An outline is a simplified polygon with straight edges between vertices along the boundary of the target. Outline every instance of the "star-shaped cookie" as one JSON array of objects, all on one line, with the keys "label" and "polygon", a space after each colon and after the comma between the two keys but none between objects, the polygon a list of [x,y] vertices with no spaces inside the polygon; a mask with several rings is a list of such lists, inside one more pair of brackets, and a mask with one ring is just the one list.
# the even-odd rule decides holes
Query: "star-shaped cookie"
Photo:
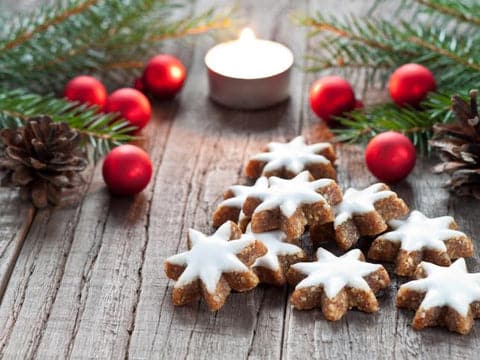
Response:
[{"label": "star-shaped cookie", "polygon": [[313,180],[309,172],[304,171],[292,179],[283,179],[276,177],[269,178],[269,187],[262,191],[253,191],[244,202],[243,210],[246,216],[251,217],[252,232],[259,233],[278,229],[284,232],[289,240],[298,239],[304,232],[306,225],[319,225],[333,220],[333,211],[331,207],[340,201],[342,197],[341,190],[333,179],[325,179]]},{"label": "star-shaped cookie", "polygon": [[399,289],[397,296],[397,307],[417,310],[412,323],[413,328],[417,330],[432,326],[444,326],[451,330],[465,335],[471,331],[475,318],[480,318],[480,273],[468,273],[464,259],[460,258],[448,267],[444,267],[422,261],[414,274],[417,279],[403,284]]},{"label": "star-shaped cookie", "polygon": [[289,283],[296,286],[290,300],[294,307],[301,310],[320,307],[326,319],[333,321],[339,320],[350,308],[354,307],[366,312],[374,312],[378,310],[378,303],[374,293],[388,286],[390,282],[388,274],[382,266],[365,262],[362,252],[358,249],[354,249],[338,257],[320,247],[317,251],[317,260],[313,262],[303,262],[292,265],[287,273]]},{"label": "star-shaped cookie", "polygon": [[224,200],[219,204],[212,217],[214,227],[218,227],[229,220],[237,223],[244,232],[250,220],[243,212],[242,209],[244,202],[248,195],[255,191],[265,191],[268,187],[268,180],[264,177],[259,177],[253,186],[237,185],[231,186],[224,194]]},{"label": "star-shaped cookie", "polygon": [[245,168],[245,172],[247,176],[254,179],[260,176],[275,176],[283,178],[290,178],[294,177],[303,171],[308,170],[315,179],[326,178],[336,179],[336,171],[332,164],[336,158],[335,153],[331,144],[326,142],[307,145],[304,138],[299,136],[287,143],[272,142],[267,145],[263,152],[252,157],[247,164]]},{"label": "star-shaped cookie", "polygon": [[387,185],[382,183],[378,183],[361,190],[350,188],[346,190],[343,196],[343,200],[334,207],[335,217],[333,224],[327,224],[318,228],[314,227],[311,231],[311,238],[313,243],[316,244],[334,239],[342,250],[347,250],[357,243],[358,239],[362,236],[367,236],[378,235],[387,229],[387,221],[396,218],[401,217],[407,213],[409,209],[403,200],[399,198],[395,192],[391,191]]},{"label": "star-shaped cookie", "polygon": [[388,223],[393,230],[381,235],[374,240],[368,253],[370,259],[385,261],[396,261],[395,273],[404,276],[411,276],[420,262],[424,260],[440,265],[449,265],[452,259],[473,256],[473,245],[471,239],[462,232],[457,230],[457,225],[452,217],[448,216],[429,218],[418,211],[413,211],[406,220],[393,220]]},{"label": "star-shaped cookie", "polygon": [[286,242],[287,239],[286,234],[279,230],[260,233],[252,233],[249,225],[246,233],[253,235],[255,239],[259,240],[264,244],[267,249],[267,253],[261,257],[257,258],[252,266],[259,278],[261,282],[279,286],[286,284],[286,273],[290,265],[300,261],[305,258],[305,254],[301,248],[293,244]]},{"label": "star-shaped cookie", "polygon": [[172,279],[177,281],[173,290],[173,304],[178,305],[183,305],[196,300],[202,295],[211,310],[217,310],[222,307],[231,290],[240,291],[246,291],[256,287],[259,281],[255,273],[249,268],[257,258],[264,255],[267,251],[264,245],[255,239],[252,234],[242,234],[238,226],[230,221],[222,225],[213,235],[207,236],[196,230],[190,229],[188,235],[190,250],[170,257],[164,262],[164,269],[167,276]]}]

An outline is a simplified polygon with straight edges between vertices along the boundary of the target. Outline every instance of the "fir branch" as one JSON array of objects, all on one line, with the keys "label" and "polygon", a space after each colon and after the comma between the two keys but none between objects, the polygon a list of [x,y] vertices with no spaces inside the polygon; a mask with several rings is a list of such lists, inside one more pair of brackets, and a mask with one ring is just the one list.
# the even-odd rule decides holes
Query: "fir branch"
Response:
[{"label": "fir branch", "polygon": [[409,137],[421,152],[427,153],[431,150],[428,145],[428,139],[433,135],[433,125],[440,123],[447,123],[453,121],[453,116],[450,109],[450,94],[445,94],[433,93],[421,104],[421,110],[407,107],[400,108],[393,104],[386,104],[363,110],[356,110],[342,117],[337,118],[342,126],[333,130],[336,135],[336,141],[345,141],[355,143],[366,143],[369,139],[378,134],[385,131],[397,131],[403,133]]},{"label": "fir branch", "polygon": [[454,10],[449,14],[433,10],[427,14],[427,19],[414,21],[409,17],[402,21],[401,17],[407,10],[399,10],[400,22],[396,23],[378,18],[378,16],[362,17],[348,17],[328,16],[319,13],[314,16],[297,15],[296,22],[310,29],[315,53],[309,56],[308,71],[317,71],[333,68],[341,68],[349,74],[361,67],[366,69],[370,85],[378,83],[379,79],[384,80],[394,68],[408,62],[422,63],[434,72],[440,89],[468,88],[477,86],[480,80],[480,48],[476,45],[480,40],[479,26],[464,27],[457,21],[451,22],[453,14],[462,14],[468,9],[476,9],[478,5],[463,4],[463,13],[456,13],[460,5],[454,5],[452,0],[405,0],[401,3],[412,4],[416,1],[445,6]]},{"label": "fir branch", "polygon": [[34,21],[28,26],[34,28],[20,27],[15,34],[12,30],[11,34],[14,34],[13,39],[3,44],[0,48],[0,54],[6,50],[9,50],[22,44],[29,40],[34,36],[45,31],[50,27],[60,23],[66,20],[70,17],[80,13],[98,2],[98,0],[88,0],[88,1],[81,3],[72,2],[69,7],[59,10],[58,14],[48,11],[48,14],[53,17],[45,19],[39,16],[34,19],[39,21],[36,25]]},{"label": "fir branch", "polygon": [[[423,152],[429,152],[428,139],[432,136],[434,124],[451,122],[453,118],[450,108],[450,95],[465,89],[477,87],[480,82],[480,49],[477,45],[480,41],[480,2],[472,0],[404,0],[397,2],[396,21],[381,18],[381,13],[374,13],[388,0],[377,0],[367,17],[348,17],[328,16],[319,13],[313,16],[306,15],[297,16],[296,21],[309,29],[315,52],[307,57],[309,65],[305,70],[318,71],[334,68],[350,75],[362,69],[366,72],[366,86],[378,86],[379,82],[384,86],[387,78],[395,68],[406,63],[419,63],[425,65],[434,73],[440,93],[431,94],[419,109],[406,107],[400,108],[393,104],[387,104],[352,112],[338,119],[342,126],[335,130],[337,141],[366,142],[372,137],[379,133],[390,130],[402,132],[411,138],[416,146]],[[393,2],[389,1],[387,5],[391,8]]]},{"label": "fir branch", "polygon": [[[21,14],[1,23],[2,33],[0,37],[0,82],[3,87],[19,87],[43,93],[61,90],[68,79],[80,73],[92,73],[105,76],[114,82],[117,78],[114,72],[136,69],[152,54],[159,51],[159,47],[164,40],[199,34],[230,26],[229,11],[222,12],[210,10],[194,16],[190,15],[179,19],[173,19],[172,11],[182,6],[169,0],[66,0],[43,6],[29,15]],[[136,74],[130,73],[131,78]]]},{"label": "fir branch", "polygon": [[97,108],[75,103],[49,95],[43,96],[31,93],[21,90],[11,90],[13,91],[0,92],[0,129],[22,126],[25,120],[32,116],[48,114],[55,121],[67,123],[71,127],[77,129],[84,139],[84,146],[91,145],[94,159],[98,159],[116,146],[133,140],[135,138],[130,134],[136,129],[130,125],[124,119],[120,119],[117,114],[103,114],[99,113]]},{"label": "fir branch", "polygon": [[473,1],[467,5],[457,0],[413,0],[417,3],[426,7],[432,11],[453,17],[459,21],[464,22],[471,23],[475,25],[480,26],[480,17],[475,14],[480,14],[480,4],[476,3]]},{"label": "fir branch", "polygon": [[417,45],[432,52],[450,59],[455,63],[463,66],[467,69],[473,71],[480,71],[480,63],[472,61],[472,58],[465,58],[457,54],[446,47],[439,46],[434,44],[435,43],[430,43],[424,39],[418,36],[413,36],[408,39],[413,43]]},{"label": "fir branch", "polygon": [[359,42],[370,47],[389,52],[394,50],[393,46],[382,41],[379,41],[372,37],[361,36],[364,31],[353,22],[351,30],[348,26],[342,26],[338,24],[335,24],[335,19],[331,18],[330,21],[325,17],[319,14],[318,18],[299,18],[300,23],[305,26],[314,28],[316,32],[310,35],[315,35],[323,31],[331,33],[341,38],[345,38],[355,42]]},{"label": "fir branch", "polygon": [[[176,39],[193,35],[196,35],[211,31],[229,27],[231,22],[228,18],[213,19],[203,24],[194,25],[190,23],[185,29],[181,29],[180,21],[162,34],[152,36],[141,40],[142,44],[138,45],[133,39],[120,39],[116,42],[109,45],[104,45],[101,51],[110,54],[117,53],[122,55],[116,57],[110,56],[107,61],[87,64],[80,64],[75,66],[85,66],[85,71],[91,72],[92,71],[103,73],[104,76],[108,76],[107,71],[114,69],[120,69],[127,70],[144,68],[146,61],[146,56],[140,56],[141,60],[129,60],[131,56],[130,52],[132,47],[143,47],[150,43],[150,44],[172,39]],[[56,58],[47,63],[42,63],[32,69],[32,71],[44,73],[46,71],[53,72],[56,67],[61,66],[80,57],[88,56],[92,49],[86,45],[72,51],[62,57]],[[110,36],[106,33],[105,36],[99,39],[100,43],[105,43]],[[201,14],[200,18],[205,18],[211,15],[211,13]],[[119,57],[125,59],[119,61]]]},{"label": "fir branch", "polygon": [[196,18],[190,19],[183,19],[173,24],[172,25],[170,30],[162,34],[156,34],[145,40],[149,42],[157,42],[169,39],[175,39],[209,32],[213,30],[228,29],[232,24],[231,19],[225,15],[224,17],[214,13],[212,9]]}]

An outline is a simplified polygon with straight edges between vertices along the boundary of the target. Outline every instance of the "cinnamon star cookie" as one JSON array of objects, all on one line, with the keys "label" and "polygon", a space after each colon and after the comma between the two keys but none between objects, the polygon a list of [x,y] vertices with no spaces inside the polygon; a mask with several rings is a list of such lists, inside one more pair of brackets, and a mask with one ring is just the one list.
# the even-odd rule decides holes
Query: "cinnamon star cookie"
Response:
[{"label": "cinnamon star cookie", "polygon": [[340,320],[350,308],[356,308],[365,312],[378,312],[378,302],[375,296],[375,292],[388,286],[390,282],[388,274],[382,265],[368,263],[364,261],[364,257],[360,249],[354,249],[338,257],[320,247],[317,251],[317,260],[313,262],[302,262],[292,265],[287,273],[289,283],[296,286],[291,298],[291,302],[295,308],[300,310],[320,307],[326,319],[333,321]]},{"label": "cinnamon star cookie", "polygon": [[269,177],[274,176],[285,178],[292,178],[303,171],[308,170],[315,179],[326,178],[336,179],[336,173],[335,169],[332,165],[336,158],[335,153],[331,144],[326,142],[307,145],[303,136],[299,136],[287,143],[272,142],[267,145],[263,152],[252,157],[247,164],[245,168],[245,175],[254,179],[263,176]]},{"label": "cinnamon star cookie", "polygon": [[244,214],[242,210],[243,205],[247,196],[253,192],[266,190],[268,186],[268,180],[264,177],[260,177],[253,186],[237,185],[231,186],[224,194],[224,200],[219,204],[212,217],[214,227],[218,227],[229,220],[238,223],[243,232],[251,219]]},{"label": "cinnamon star cookie", "polygon": [[387,185],[382,183],[378,183],[361,190],[350,188],[345,191],[342,201],[334,207],[335,217],[334,222],[317,227],[311,228],[311,239],[313,243],[317,244],[334,239],[342,250],[348,250],[357,243],[358,239],[362,236],[367,236],[378,235],[387,229],[387,221],[405,215],[409,209],[403,200],[399,198],[395,192],[391,191]]},{"label": "cinnamon star cookie", "polygon": [[291,265],[304,259],[305,255],[302,249],[298,246],[288,243],[287,240],[286,234],[279,230],[259,233],[252,233],[249,225],[247,229],[247,234],[252,234],[254,238],[261,241],[267,249],[267,253],[264,255],[256,259],[252,267],[262,283],[267,283],[279,286],[283,285],[287,282],[285,273]]},{"label": "cinnamon star cookie", "polygon": [[298,239],[304,232],[307,225],[319,225],[333,220],[333,211],[331,206],[337,204],[342,198],[341,190],[333,179],[321,179],[312,181],[313,179],[308,171],[304,171],[292,179],[283,179],[276,177],[269,178],[269,187],[265,190],[254,191],[250,193],[244,203],[243,210],[246,216],[251,217],[252,232],[259,233],[274,230],[282,230],[286,235],[288,240]]},{"label": "cinnamon star cookie", "polygon": [[480,318],[480,273],[467,273],[465,261],[462,257],[446,268],[425,261],[420,264],[415,272],[415,280],[403,284],[399,289],[397,296],[397,307],[416,310],[412,325],[417,330],[432,326],[445,326],[451,331],[466,334],[471,331],[475,318]]},{"label": "cinnamon star cookie", "polygon": [[164,269],[167,276],[172,279],[177,281],[173,290],[173,304],[178,305],[183,305],[196,300],[202,296],[211,310],[218,310],[223,306],[231,290],[242,292],[249,290],[257,286],[259,279],[250,267],[258,257],[265,255],[267,250],[261,242],[256,240],[252,234],[242,234],[238,226],[230,221],[224,224],[210,237],[190,228],[188,236],[190,250],[170,257],[164,262]]},{"label": "cinnamon star cookie", "polygon": [[420,262],[424,260],[440,265],[446,266],[451,264],[451,259],[473,256],[473,245],[471,239],[462,232],[457,230],[457,225],[452,217],[448,216],[429,218],[418,211],[413,211],[406,220],[393,220],[388,223],[393,230],[381,235],[374,240],[368,253],[368,259],[396,262],[395,273],[402,276],[411,276]]}]

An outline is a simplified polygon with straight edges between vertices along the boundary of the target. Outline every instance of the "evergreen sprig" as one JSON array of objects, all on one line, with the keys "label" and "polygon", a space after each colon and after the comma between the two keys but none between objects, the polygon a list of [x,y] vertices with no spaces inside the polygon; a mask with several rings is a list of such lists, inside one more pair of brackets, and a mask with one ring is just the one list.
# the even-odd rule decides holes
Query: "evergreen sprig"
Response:
[{"label": "evergreen sprig", "polygon": [[17,15],[0,16],[0,129],[19,126],[30,116],[46,114],[56,121],[64,121],[83,135],[86,144],[90,144],[95,158],[105,154],[113,147],[133,139],[131,133],[134,129],[116,115],[100,114],[96,108],[78,104],[55,98],[69,79],[79,74],[92,73],[112,83],[123,85],[131,83],[133,78],[144,65],[144,61],[152,54],[159,51],[159,47],[164,40],[180,38],[230,26],[229,10],[222,12],[210,10],[198,15],[187,14],[180,18],[172,12],[186,5],[167,0],[57,0],[41,6],[29,13],[21,13]]},{"label": "evergreen sprig", "polygon": [[467,1],[435,0],[416,0],[417,4],[424,6],[429,12],[434,14],[437,13],[451,17],[458,21],[471,24],[476,26],[480,26],[480,3],[474,0],[472,1]]},{"label": "evergreen sprig", "polygon": [[442,23],[437,25],[424,21],[412,24],[408,21],[401,21],[398,25],[383,19],[350,17],[342,18],[318,14],[314,17],[299,18],[300,23],[312,29],[311,35],[317,39],[314,45],[318,55],[309,56],[310,63],[306,70],[316,72],[331,68],[341,68],[347,72],[358,71],[359,68],[366,69],[369,84],[376,84],[380,79],[383,83],[392,70],[399,66],[408,62],[422,63],[435,73],[439,88],[469,88],[480,82],[480,47],[476,45],[480,39],[480,35],[467,30],[447,30]]},{"label": "evergreen sprig", "polygon": [[119,79],[134,78],[131,70],[141,68],[146,58],[154,52],[159,52],[158,44],[167,39],[182,37],[229,26],[229,14],[210,10],[195,16],[187,15],[179,19],[173,19],[172,11],[183,5],[167,0],[65,0],[42,6],[28,15],[24,13],[0,21],[0,82],[3,87],[20,87],[43,93],[48,93],[62,89],[68,79],[79,73],[97,73],[117,83]]},{"label": "evergreen sprig", "polygon": [[[428,151],[427,139],[432,135],[432,126],[436,123],[447,122],[453,119],[449,111],[450,95],[457,93],[466,93],[468,89],[478,87],[480,81],[480,3],[475,0],[404,0],[397,2],[391,0],[378,0],[367,16],[360,17],[351,15],[343,17],[318,13],[314,15],[296,15],[296,21],[309,29],[313,48],[312,54],[307,57],[308,64],[305,70],[315,72],[333,68],[342,71],[347,77],[364,70],[367,86],[385,86],[388,77],[394,69],[406,63],[419,63],[425,65],[434,73],[437,83],[439,94],[432,94],[419,109],[397,107],[393,104],[387,104],[352,113],[338,120],[345,126],[336,130],[339,139],[357,142],[363,142],[380,132],[390,130],[400,131],[410,136],[416,145],[422,150]],[[395,20],[382,18],[381,6],[388,2],[390,10],[396,4]]]},{"label": "evergreen sprig", "polygon": [[394,104],[390,103],[373,107],[366,110],[361,109],[351,112],[345,116],[337,118],[341,126],[333,130],[336,135],[336,140],[357,143],[365,143],[374,136],[382,132],[391,130],[400,132],[409,137],[417,148],[423,153],[428,153],[430,150],[428,142],[433,133],[433,126],[438,123],[447,123],[453,120],[453,116],[450,109],[451,100],[449,95],[436,93],[432,93],[421,105],[421,109],[416,109],[409,107],[404,107],[400,108]]},{"label": "evergreen sprig", "polygon": [[116,114],[105,114],[99,113],[97,108],[56,98],[52,95],[39,95],[30,93],[20,90],[10,90],[12,91],[0,92],[0,129],[22,126],[25,120],[30,117],[43,114],[47,114],[55,121],[63,122],[67,123],[70,127],[78,130],[84,139],[83,144],[93,149],[92,155],[96,158],[105,154],[113,147],[135,139],[131,134],[135,128],[129,125],[129,123],[122,119]]}]

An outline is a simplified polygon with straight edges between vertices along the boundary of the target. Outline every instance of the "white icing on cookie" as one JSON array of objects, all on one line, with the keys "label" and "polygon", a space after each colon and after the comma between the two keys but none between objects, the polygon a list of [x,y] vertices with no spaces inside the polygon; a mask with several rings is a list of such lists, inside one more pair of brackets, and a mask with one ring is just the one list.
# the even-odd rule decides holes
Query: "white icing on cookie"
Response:
[{"label": "white icing on cookie", "polygon": [[278,256],[284,256],[300,254],[303,252],[301,248],[295,245],[286,242],[286,234],[281,231],[274,231],[258,233],[253,233],[251,230],[251,226],[249,225],[246,232],[247,234],[251,234],[257,240],[261,241],[265,245],[268,250],[264,256],[257,258],[252,267],[264,267],[277,272],[280,268]]},{"label": "white icing on cookie", "polygon": [[350,188],[345,191],[342,202],[341,202],[335,206],[335,213],[336,215],[334,223],[335,228],[353,217],[353,215],[368,213],[368,212],[375,211],[374,205],[376,201],[387,198],[395,194],[394,192],[387,190],[382,190],[385,185],[381,183],[376,183],[362,190],[357,190],[353,188]]},{"label": "white icing on cookie", "polygon": [[236,255],[255,242],[255,238],[250,234],[243,234],[239,240],[229,240],[231,233],[231,222],[225,222],[212,236],[207,236],[200,232],[193,229],[189,229],[189,237],[191,244],[191,250],[169,257],[166,261],[172,264],[186,267],[184,271],[179,278],[175,285],[176,288],[182,287],[198,279],[202,281],[209,293],[214,293],[221,276],[225,272],[245,272],[250,270]]},{"label": "white icing on cookie", "polygon": [[401,288],[406,288],[414,291],[427,293],[420,306],[420,308],[426,309],[447,306],[457,311],[461,316],[467,316],[471,302],[480,301],[480,273],[468,273],[464,259],[460,258],[448,267],[439,266],[432,263],[423,262],[419,265],[424,269],[426,274],[425,278],[408,282],[402,285]]},{"label": "white icing on cookie", "polygon": [[258,154],[252,157],[252,160],[256,160],[266,162],[263,173],[279,170],[285,168],[295,174],[297,174],[306,169],[307,164],[317,164],[315,163],[328,164],[330,161],[322,155],[318,154],[332,145],[329,143],[320,143],[309,145],[305,144],[305,139],[301,136],[299,136],[287,143],[272,142],[267,145],[268,152]]},{"label": "white icing on cookie", "polygon": [[317,261],[313,262],[303,262],[292,265],[292,268],[308,276],[296,285],[296,289],[304,288],[314,286],[322,286],[328,298],[334,298],[345,286],[368,291],[370,287],[363,277],[368,275],[376,271],[382,267],[381,265],[369,263],[359,260],[362,252],[358,249],[353,249],[343,255],[338,257],[323,248],[317,249]]},{"label": "white icing on cookie", "polygon": [[279,207],[284,216],[288,217],[292,216],[301,204],[309,204],[321,201],[325,201],[326,206],[329,206],[323,196],[315,191],[334,183],[334,180],[328,179],[321,179],[313,181],[309,181],[310,175],[309,171],[304,171],[292,179],[283,179],[276,177],[271,177],[268,179],[269,183],[268,189],[261,191],[254,191],[248,196],[262,200],[262,203],[255,209],[254,213]]},{"label": "white icing on cookie", "polygon": [[[235,185],[230,187],[229,189],[234,195],[233,197],[226,199],[219,204],[219,208],[221,206],[237,208],[242,209],[244,201],[252,192],[257,191],[265,191],[268,187],[268,181],[266,177],[259,177],[253,186]],[[240,212],[238,221],[241,222],[246,217],[242,210]]]},{"label": "white icing on cookie", "polygon": [[418,251],[425,248],[442,251],[447,251],[445,241],[457,237],[465,237],[466,235],[459,231],[449,229],[449,226],[454,223],[454,219],[450,216],[446,216],[434,218],[429,218],[418,211],[413,211],[406,220],[393,220],[389,222],[389,226],[395,230],[379,236],[380,239],[390,241],[396,243],[401,243],[400,248],[407,251]]}]

